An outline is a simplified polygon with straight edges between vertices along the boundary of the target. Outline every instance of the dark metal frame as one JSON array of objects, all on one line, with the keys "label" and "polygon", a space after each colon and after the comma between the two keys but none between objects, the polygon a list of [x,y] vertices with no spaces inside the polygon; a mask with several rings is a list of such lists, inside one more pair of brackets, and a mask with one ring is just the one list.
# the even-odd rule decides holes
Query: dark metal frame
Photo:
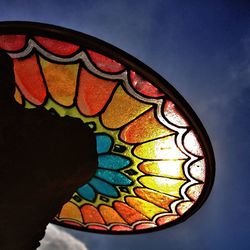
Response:
[{"label": "dark metal frame", "polygon": [[[155,231],[175,225],[185,221],[200,208],[207,199],[213,185],[215,176],[215,159],[211,143],[208,135],[200,120],[189,104],[184,99],[172,85],[157,73],[139,60],[123,51],[122,50],[92,36],[68,29],[52,25],[32,22],[16,21],[9,21],[5,22],[0,22],[0,35],[15,34],[33,36],[43,36],[67,42],[78,45],[81,47],[93,50],[109,57],[138,73],[148,81],[154,84],[172,100],[196,133],[202,146],[204,153],[204,158],[207,166],[206,173],[206,181],[201,194],[193,206],[179,218],[162,226],[155,228],[138,231],[119,232],[109,231],[99,231],[76,227],[78,226],[64,225],[67,227],[83,231],[108,234],[132,234],[150,232]],[[53,223],[61,225],[60,223],[53,221]]]}]

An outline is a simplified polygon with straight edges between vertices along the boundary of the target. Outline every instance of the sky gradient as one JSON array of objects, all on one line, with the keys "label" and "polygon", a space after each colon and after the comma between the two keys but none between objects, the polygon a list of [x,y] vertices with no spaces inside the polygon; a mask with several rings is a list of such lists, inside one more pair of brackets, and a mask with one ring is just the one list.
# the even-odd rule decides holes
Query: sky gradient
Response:
[{"label": "sky gradient", "polygon": [[148,250],[197,249],[250,249],[249,237],[250,233],[250,197],[249,193],[250,175],[250,70],[250,2],[241,0],[235,1],[228,0],[194,1],[147,0],[141,1],[93,1],[89,0],[53,1],[32,1],[24,0],[20,1],[0,0],[1,21],[12,20],[21,20],[48,23],[66,27],[97,37],[118,47],[134,56],[152,68],[170,82],[190,104],[201,120],[209,135],[214,149],[216,161],[216,175],[213,189],[207,201],[200,210],[187,221],[171,228],[154,233],[131,236],[109,236],[66,230],[85,243],[90,250],[112,249],[129,250],[142,249]]}]

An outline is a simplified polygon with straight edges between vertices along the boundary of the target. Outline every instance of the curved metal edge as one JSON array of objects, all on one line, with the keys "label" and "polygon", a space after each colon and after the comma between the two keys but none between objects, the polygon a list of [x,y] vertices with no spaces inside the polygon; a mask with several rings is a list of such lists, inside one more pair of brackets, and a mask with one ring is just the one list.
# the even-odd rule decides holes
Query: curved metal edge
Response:
[{"label": "curved metal edge", "polygon": [[63,225],[56,221],[53,221],[52,223],[69,228],[95,233],[121,235],[137,234],[156,231],[176,225],[185,221],[201,208],[211,191],[215,177],[215,159],[213,150],[210,139],[205,129],[200,120],[192,108],[176,89],[166,80],[149,67],[134,57],[120,49],[106,42],[92,36],[80,32],[54,25],[35,22],[19,21],[8,21],[4,22],[0,22],[0,35],[15,34],[21,34],[31,36],[43,36],[75,44],[85,48],[90,49],[107,56],[121,63],[128,68],[138,73],[148,81],[160,88],[175,104],[198,136],[198,139],[202,146],[203,151],[206,164],[206,180],[202,191],[199,197],[191,208],[177,219],[164,225],[153,228],[136,231],[117,232],[113,231],[100,231],[82,228],[71,225]]}]

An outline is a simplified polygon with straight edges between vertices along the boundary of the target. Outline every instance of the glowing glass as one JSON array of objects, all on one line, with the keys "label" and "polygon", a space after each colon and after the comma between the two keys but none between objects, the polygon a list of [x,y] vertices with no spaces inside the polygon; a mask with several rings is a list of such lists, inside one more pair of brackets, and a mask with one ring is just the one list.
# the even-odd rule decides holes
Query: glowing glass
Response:
[{"label": "glowing glass", "polygon": [[27,23],[6,23],[0,33],[0,47],[13,57],[15,76],[17,86],[15,96],[17,102],[25,108],[35,108],[41,104],[49,111],[52,107],[61,117],[66,115],[79,118],[91,127],[96,136],[98,159],[98,168],[93,178],[76,190],[71,199],[62,208],[53,221],[58,224],[82,230],[113,233],[118,232],[123,233],[143,232],[172,225],[184,220],[200,207],[205,200],[211,188],[214,172],[213,155],[209,140],[203,127],[190,107],[170,84],[140,62],[116,48],[89,36],[53,26]]}]

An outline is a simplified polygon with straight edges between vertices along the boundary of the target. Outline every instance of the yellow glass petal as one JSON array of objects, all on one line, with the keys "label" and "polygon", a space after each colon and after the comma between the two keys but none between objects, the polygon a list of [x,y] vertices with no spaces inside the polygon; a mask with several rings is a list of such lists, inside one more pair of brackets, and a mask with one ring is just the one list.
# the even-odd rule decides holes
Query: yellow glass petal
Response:
[{"label": "yellow glass petal", "polygon": [[152,219],[155,215],[161,213],[166,212],[168,211],[155,205],[151,203],[140,198],[134,197],[126,197],[125,199],[126,201],[130,206],[138,211],[150,219]]},{"label": "yellow glass petal", "polygon": [[67,202],[62,208],[60,213],[59,216],[60,219],[72,219],[76,220],[80,222],[83,222],[82,216],[80,211],[78,207],[75,204],[71,202]]},{"label": "yellow glass petal", "polygon": [[47,85],[49,92],[55,101],[65,106],[69,106],[72,105],[74,100],[77,80],[77,76],[79,65],[80,64],[73,64],[67,65],[52,63],[40,57],[40,61],[43,72]]},{"label": "yellow glass petal", "polygon": [[186,161],[184,160],[169,160],[165,161],[152,161],[144,162],[138,166],[139,170],[146,174],[154,175],[179,179],[185,179],[185,176],[183,172],[183,163]]},{"label": "yellow glass petal", "polygon": [[173,132],[174,131],[170,130],[164,126],[158,121],[156,119],[154,115],[154,111],[155,110],[151,109],[145,113],[125,127],[121,132],[120,136],[122,140],[128,143],[139,143],[154,139],[172,134]]},{"label": "yellow glass petal", "polygon": [[126,224],[126,223],[123,219],[114,209],[110,207],[105,205],[101,205],[99,209],[100,212],[103,218],[107,224],[118,223],[122,223]]},{"label": "yellow glass petal", "polygon": [[113,129],[117,129],[126,124],[137,117],[144,112],[149,109],[153,105],[146,104],[139,101],[135,99],[126,93],[122,87],[123,86],[119,86],[116,91],[111,101],[101,117],[103,124],[107,127]]},{"label": "yellow glass petal", "polygon": [[176,145],[175,142],[175,134],[159,139],[158,139],[138,145],[134,150],[134,154],[140,158],[145,159],[153,160],[170,159],[187,159],[186,155],[182,153]]},{"label": "yellow glass petal", "polygon": [[178,198],[168,195],[160,193],[156,191],[151,190],[147,188],[136,188],[134,191],[139,197],[156,205],[165,209],[169,210],[170,208],[170,204],[174,201],[178,199]]},{"label": "yellow glass petal", "polygon": [[139,180],[140,183],[149,188],[163,193],[177,197],[181,197],[180,194],[180,189],[182,185],[187,181],[183,180],[172,179],[164,177],[146,176],[142,176]]},{"label": "yellow glass petal", "polygon": [[16,101],[20,104],[24,103],[23,102],[21,94],[19,90],[17,89],[19,88],[15,88],[15,92],[14,96]]}]

